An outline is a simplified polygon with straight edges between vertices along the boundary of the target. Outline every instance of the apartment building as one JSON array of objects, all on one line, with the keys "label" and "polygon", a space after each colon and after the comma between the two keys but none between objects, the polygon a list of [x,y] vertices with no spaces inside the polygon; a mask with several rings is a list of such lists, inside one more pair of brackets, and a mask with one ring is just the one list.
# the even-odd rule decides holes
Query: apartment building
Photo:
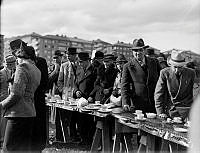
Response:
[{"label": "apartment building", "polygon": [[13,37],[11,38],[6,38],[5,41],[11,41],[15,39],[21,39],[30,45],[34,47],[37,53],[40,56],[46,59],[47,60],[47,64],[50,64],[52,61],[52,57],[54,53],[55,50],[61,50],[61,52],[65,53],[65,51],[70,47],[76,47],[78,52],[85,51],[89,52],[91,55],[91,53],[93,49],[93,45],[92,41],[90,41],[82,39],[75,37],[68,37],[65,35],[45,35],[43,36],[34,32],[33,33],[25,35]]},{"label": "apartment building", "polygon": [[115,53],[115,54],[119,55],[117,54],[123,54],[125,56],[128,61],[132,59],[133,55],[132,51],[131,50],[132,44],[128,43],[126,43],[118,41],[118,42],[112,45],[112,49]]}]

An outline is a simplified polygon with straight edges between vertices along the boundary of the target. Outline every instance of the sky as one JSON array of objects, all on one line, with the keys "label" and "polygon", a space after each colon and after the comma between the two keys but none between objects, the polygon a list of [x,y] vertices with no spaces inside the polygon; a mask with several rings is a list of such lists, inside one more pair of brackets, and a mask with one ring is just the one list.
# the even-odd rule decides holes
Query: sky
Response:
[{"label": "sky", "polygon": [[192,51],[200,54],[200,0],[3,0],[1,7],[1,32],[6,38],[21,35],[28,34],[35,32],[42,35],[51,34],[63,34],[72,37],[76,37],[87,40],[94,40],[99,39],[111,43],[116,43],[118,40],[126,43],[132,43],[134,39],[143,38],[145,44],[154,47],[163,51],[169,50],[173,48],[187,50],[192,50]]}]

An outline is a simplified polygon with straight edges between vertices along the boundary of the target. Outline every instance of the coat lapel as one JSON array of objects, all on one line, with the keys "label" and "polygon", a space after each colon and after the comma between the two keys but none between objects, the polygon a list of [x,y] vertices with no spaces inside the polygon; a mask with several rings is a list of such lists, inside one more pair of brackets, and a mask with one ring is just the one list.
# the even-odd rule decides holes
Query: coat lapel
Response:
[{"label": "coat lapel", "polygon": [[140,82],[146,83],[146,79],[143,79],[147,76],[146,75],[144,71],[138,62],[134,57],[133,59],[130,63],[130,69],[132,76],[133,81],[137,81],[136,80]]},{"label": "coat lapel", "polygon": [[175,73],[171,70],[170,71],[170,81],[169,79],[170,83],[169,81],[170,89],[169,91],[170,93],[174,100],[175,99],[176,99],[179,93],[180,89],[180,85],[176,77]]},{"label": "coat lapel", "polygon": [[86,79],[88,77],[92,74],[92,66],[91,65],[86,69],[85,73],[84,71],[81,67],[81,71],[79,75],[80,75],[79,83]]},{"label": "coat lapel", "polygon": [[188,74],[184,74],[187,72],[184,70],[183,70],[180,78],[180,82],[178,91],[176,96],[177,96],[181,95],[181,91],[184,91],[186,86],[187,86],[188,82],[189,81],[185,78],[188,77],[186,75]]}]

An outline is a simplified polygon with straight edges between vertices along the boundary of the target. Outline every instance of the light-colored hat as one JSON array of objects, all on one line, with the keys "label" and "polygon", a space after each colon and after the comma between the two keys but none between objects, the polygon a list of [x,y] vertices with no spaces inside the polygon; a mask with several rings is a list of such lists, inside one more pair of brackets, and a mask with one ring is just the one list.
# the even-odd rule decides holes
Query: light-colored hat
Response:
[{"label": "light-colored hat", "polygon": [[7,63],[7,64],[16,62],[16,59],[13,55],[9,54],[11,55],[7,55],[5,58],[5,63]]},{"label": "light-colored hat", "polygon": [[185,58],[183,52],[184,51],[178,50],[174,50],[176,49],[172,50],[170,60],[169,58],[169,63],[170,65],[179,66],[184,66],[187,62],[186,63]]}]

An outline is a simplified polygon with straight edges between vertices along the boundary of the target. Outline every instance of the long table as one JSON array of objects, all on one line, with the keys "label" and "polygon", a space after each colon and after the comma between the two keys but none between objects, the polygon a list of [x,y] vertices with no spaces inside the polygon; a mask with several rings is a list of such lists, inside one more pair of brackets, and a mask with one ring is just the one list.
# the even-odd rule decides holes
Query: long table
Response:
[{"label": "long table", "polygon": [[[106,118],[111,115],[112,116],[116,118],[120,123],[130,127],[133,128],[144,131],[154,136],[160,137],[164,139],[186,147],[189,147],[190,143],[187,132],[183,133],[184,132],[178,132],[174,130],[175,127],[186,128],[188,128],[182,124],[171,124],[167,123],[162,119],[161,118],[149,119],[148,118],[144,121],[140,121],[135,119],[136,114],[128,113],[122,113],[118,114],[114,113],[101,113],[97,111],[93,111],[89,113],[88,114],[96,116],[102,118],[103,123],[104,127],[104,131],[102,131],[102,137],[106,139],[108,137],[109,133],[108,126],[109,123],[106,122]],[[47,106],[59,108],[64,109],[71,111],[79,111],[80,113],[84,113],[86,112],[81,112],[81,108],[80,110],[77,106],[65,106],[64,104],[60,104],[47,102],[46,104]],[[110,144],[109,140],[105,140],[107,141],[103,141],[103,151],[106,152],[110,151],[110,147],[109,149]],[[127,120],[122,120],[122,118],[124,118]],[[96,144],[94,142],[92,146]]]}]

